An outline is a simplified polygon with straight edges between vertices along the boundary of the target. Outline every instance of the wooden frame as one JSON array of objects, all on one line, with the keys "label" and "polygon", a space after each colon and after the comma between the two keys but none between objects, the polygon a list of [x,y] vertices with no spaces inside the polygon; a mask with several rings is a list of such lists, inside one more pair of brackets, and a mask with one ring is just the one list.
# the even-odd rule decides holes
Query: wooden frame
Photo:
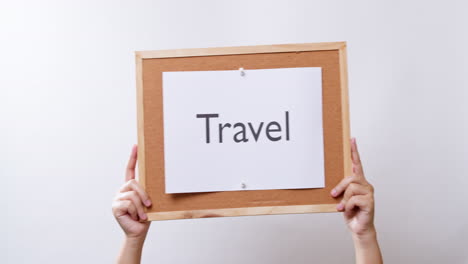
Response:
[{"label": "wooden frame", "polygon": [[[339,73],[341,111],[341,123],[342,149],[343,165],[343,177],[349,175],[351,171],[350,143],[348,93],[346,46],[346,42],[331,42],[327,43],[319,43],[297,44],[277,45],[255,46],[233,47],[190,49],[151,51],[136,51],[137,95],[138,137],[139,177],[140,184],[146,188],[147,175],[146,171],[147,165],[146,157],[147,151],[145,143],[145,117],[143,63],[145,59],[179,58],[200,57],[227,55],[255,54],[270,53],[294,53],[314,51],[337,51],[339,58]],[[336,212],[336,202],[325,204],[289,205],[271,206],[262,206],[231,208],[201,209],[195,210],[176,210],[156,212],[148,211],[147,213],[149,221],[156,220],[162,220],[192,218],[252,215],[284,214],[303,213],[326,212]],[[154,204],[159,201],[153,201]]]}]

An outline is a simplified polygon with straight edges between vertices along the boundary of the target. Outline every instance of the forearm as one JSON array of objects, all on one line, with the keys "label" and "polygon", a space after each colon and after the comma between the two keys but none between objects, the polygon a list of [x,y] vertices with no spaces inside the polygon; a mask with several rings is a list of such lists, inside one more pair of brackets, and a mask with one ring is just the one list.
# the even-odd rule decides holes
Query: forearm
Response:
[{"label": "forearm", "polygon": [[378,244],[377,237],[375,229],[373,229],[366,234],[358,235],[353,235],[353,238],[355,250],[356,264],[382,264],[383,261],[380,249]]},{"label": "forearm", "polygon": [[140,264],[142,252],[142,250],[145,238],[130,238],[126,237],[123,244],[118,257],[117,260],[117,264]]}]

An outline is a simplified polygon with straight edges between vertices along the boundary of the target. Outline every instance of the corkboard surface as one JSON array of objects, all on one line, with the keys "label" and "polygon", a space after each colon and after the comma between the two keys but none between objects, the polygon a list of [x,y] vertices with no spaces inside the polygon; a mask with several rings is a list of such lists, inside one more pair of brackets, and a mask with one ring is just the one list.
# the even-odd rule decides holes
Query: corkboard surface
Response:
[{"label": "corkboard surface", "polygon": [[[143,110],[144,118],[144,157],[145,175],[144,186],[154,204],[147,211],[148,213],[159,212],[211,209],[253,207],[301,205],[332,204],[338,202],[329,195],[331,190],[344,176],[343,151],[343,127],[341,99],[339,54],[338,50],[313,51],[225,55],[190,57],[158,58],[143,59],[142,64]],[[241,67],[248,69],[262,69],[308,67],[322,67],[323,93],[323,119],[325,158],[325,188],[319,189],[279,190],[260,190],[173,194],[165,194],[163,116],[162,71],[198,71],[221,70],[236,70]]]}]

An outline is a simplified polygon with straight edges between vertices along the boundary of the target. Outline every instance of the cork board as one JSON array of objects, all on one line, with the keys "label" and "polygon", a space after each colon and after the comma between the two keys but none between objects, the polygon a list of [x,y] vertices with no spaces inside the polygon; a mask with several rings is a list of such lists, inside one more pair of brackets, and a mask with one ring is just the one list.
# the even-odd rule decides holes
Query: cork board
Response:
[{"label": "cork board", "polygon": [[[332,43],[320,43],[214,48],[155,51],[140,51],[136,53],[137,89],[139,180],[151,198],[153,205],[147,209],[148,220],[162,220],[192,218],[251,215],[323,212],[336,212],[337,199],[330,196],[331,189],[343,178],[351,173],[349,137],[349,125],[346,54],[346,42],[334,42]],[[303,67],[322,67],[322,88],[325,177],[325,188],[317,189],[271,190],[260,190],[169,194],[165,194],[163,113],[162,72],[179,71],[238,70],[241,66],[246,69],[265,69]]]}]

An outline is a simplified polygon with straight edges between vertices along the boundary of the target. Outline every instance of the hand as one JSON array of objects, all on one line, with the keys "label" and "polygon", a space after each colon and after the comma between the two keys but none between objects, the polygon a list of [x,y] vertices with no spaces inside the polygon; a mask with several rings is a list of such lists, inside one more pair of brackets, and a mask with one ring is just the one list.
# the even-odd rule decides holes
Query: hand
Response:
[{"label": "hand", "polygon": [[330,192],[333,197],[337,197],[343,193],[343,199],[337,206],[337,210],[344,212],[345,221],[349,229],[354,236],[360,237],[370,235],[375,235],[374,218],[374,188],[365,178],[357,147],[355,137],[351,141],[351,152],[353,175],[345,178]]},{"label": "hand", "polygon": [[125,182],[115,197],[112,206],[113,215],[125,233],[128,240],[129,239],[136,239],[144,241],[151,222],[147,221],[142,223],[142,221],[147,219],[147,216],[144,210],[144,207],[151,206],[151,201],[145,191],[135,179],[135,169],[137,161],[137,146],[135,145],[132,150],[126,170]]}]

